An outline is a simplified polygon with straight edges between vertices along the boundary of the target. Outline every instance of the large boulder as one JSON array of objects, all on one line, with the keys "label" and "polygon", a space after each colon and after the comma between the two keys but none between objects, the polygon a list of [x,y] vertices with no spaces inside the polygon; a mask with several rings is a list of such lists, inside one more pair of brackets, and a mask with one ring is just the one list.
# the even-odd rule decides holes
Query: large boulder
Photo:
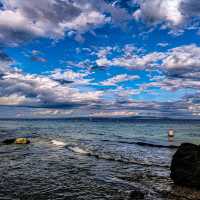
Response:
[{"label": "large boulder", "polygon": [[197,188],[200,189],[200,146],[194,144],[186,143],[182,143],[174,155],[172,160],[171,167],[171,173],[170,175],[175,184],[184,186]]}]

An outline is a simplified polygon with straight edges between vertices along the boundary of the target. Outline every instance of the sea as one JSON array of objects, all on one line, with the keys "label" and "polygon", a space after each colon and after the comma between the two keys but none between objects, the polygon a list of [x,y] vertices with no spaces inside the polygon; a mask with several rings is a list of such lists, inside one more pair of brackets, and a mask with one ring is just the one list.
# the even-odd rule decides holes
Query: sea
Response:
[{"label": "sea", "polygon": [[[200,144],[200,121],[185,120],[139,119],[128,120],[114,119],[26,119],[16,119],[10,120],[2,119],[0,122],[0,200],[133,200],[138,199],[157,200],[184,200],[189,199],[196,200],[200,199],[200,192],[194,189],[192,189],[176,186],[170,178],[170,166],[172,158],[179,145],[184,142],[188,142]],[[15,145],[17,144],[5,145],[1,143],[4,139],[26,137],[30,139],[31,143],[26,145]],[[168,130],[173,128],[175,136],[172,141],[168,139]]]}]

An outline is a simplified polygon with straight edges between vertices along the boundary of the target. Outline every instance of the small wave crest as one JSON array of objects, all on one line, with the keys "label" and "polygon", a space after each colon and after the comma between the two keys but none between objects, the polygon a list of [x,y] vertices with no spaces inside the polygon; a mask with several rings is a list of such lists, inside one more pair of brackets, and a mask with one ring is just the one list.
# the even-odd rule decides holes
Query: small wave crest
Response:
[{"label": "small wave crest", "polygon": [[152,166],[156,167],[160,167],[169,168],[169,166],[164,164],[158,164],[150,162],[146,162],[134,160],[126,158],[124,158],[121,156],[115,156],[104,153],[100,153],[92,151],[86,150],[78,146],[68,146],[67,148],[71,151],[78,154],[94,157],[97,159],[103,159],[103,160],[119,162],[128,164],[132,164],[144,166],[148,167]]},{"label": "small wave crest", "polygon": [[151,142],[153,143],[147,142],[142,142],[138,141],[140,142],[136,142],[132,141],[134,142],[130,141],[118,141],[118,143],[133,144],[139,145],[140,146],[155,147],[162,148],[166,148],[175,149],[179,147],[178,145],[174,145],[172,144],[168,145],[168,144],[155,143]]},{"label": "small wave crest", "polygon": [[77,146],[71,147],[73,146],[69,146],[68,149],[76,153],[86,155],[90,155],[90,152]]},{"label": "small wave crest", "polygon": [[175,144],[168,144],[152,142],[134,141],[129,140],[131,139],[127,140],[119,140],[115,141],[107,139],[103,139],[100,141],[105,142],[115,142],[125,144],[133,144],[141,146],[153,147],[162,148],[177,149],[179,146]]},{"label": "small wave crest", "polygon": [[173,148],[171,149],[176,148],[174,149],[178,148],[178,145],[169,144],[171,145],[165,144],[158,144],[154,143],[142,142],[136,142],[137,145],[144,146],[154,147],[165,148]]},{"label": "small wave crest", "polygon": [[62,147],[67,146],[65,145],[67,144],[62,141],[55,140],[51,140],[51,143],[54,145]]},{"label": "small wave crest", "polygon": [[169,168],[169,165],[161,164],[159,164],[148,162],[139,161],[125,158],[121,157],[115,157],[108,155],[103,154],[103,155],[94,154],[90,154],[90,156],[93,156],[97,158],[98,159],[102,159],[110,161],[121,162],[121,163],[132,164],[144,166],[149,167],[153,166],[154,167],[160,167]]}]

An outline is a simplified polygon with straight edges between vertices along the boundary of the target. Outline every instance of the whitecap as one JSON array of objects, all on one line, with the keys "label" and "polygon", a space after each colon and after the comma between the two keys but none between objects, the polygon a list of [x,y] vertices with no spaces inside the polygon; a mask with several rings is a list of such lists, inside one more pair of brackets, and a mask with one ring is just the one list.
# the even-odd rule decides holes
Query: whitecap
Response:
[{"label": "whitecap", "polygon": [[90,154],[89,152],[77,146],[73,147],[68,147],[70,150],[76,153],[81,154],[87,155]]},{"label": "whitecap", "polygon": [[55,140],[51,140],[51,142],[53,145],[60,146],[65,146],[67,144],[61,141]]}]

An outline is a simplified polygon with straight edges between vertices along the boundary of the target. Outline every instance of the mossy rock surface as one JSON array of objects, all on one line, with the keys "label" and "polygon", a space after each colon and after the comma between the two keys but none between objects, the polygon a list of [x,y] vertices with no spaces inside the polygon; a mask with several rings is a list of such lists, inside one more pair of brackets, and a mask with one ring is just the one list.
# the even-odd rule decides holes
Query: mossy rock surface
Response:
[{"label": "mossy rock surface", "polygon": [[30,140],[26,138],[16,138],[15,143],[16,144],[29,144],[30,142]]}]

